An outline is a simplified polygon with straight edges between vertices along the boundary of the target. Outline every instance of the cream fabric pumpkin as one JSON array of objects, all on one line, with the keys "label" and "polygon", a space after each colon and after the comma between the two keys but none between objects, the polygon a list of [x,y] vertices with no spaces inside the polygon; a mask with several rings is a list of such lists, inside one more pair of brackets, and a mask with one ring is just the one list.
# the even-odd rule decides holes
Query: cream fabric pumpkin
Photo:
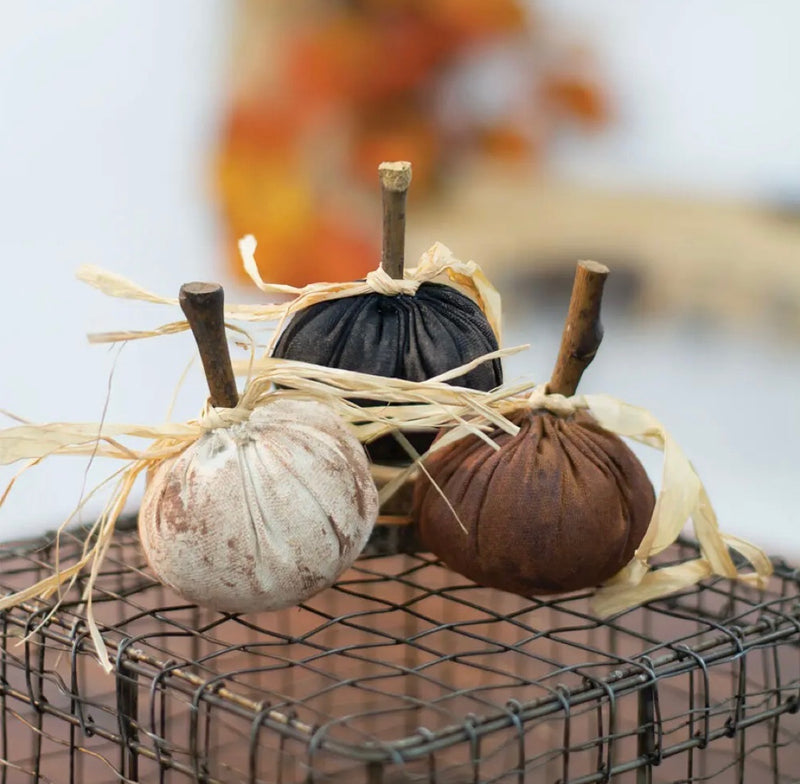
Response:
[{"label": "cream fabric pumpkin", "polygon": [[281,608],[299,603],[334,582],[355,560],[368,539],[378,513],[377,493],[363,448],[332,411],[321,403],[283,399],[255,410],[247,422],[209,431],[184,452],[158,466],[148,483],[139,516],[140,539],[150,564],[160,579],[192,602],[226,611],[243,612]]}]

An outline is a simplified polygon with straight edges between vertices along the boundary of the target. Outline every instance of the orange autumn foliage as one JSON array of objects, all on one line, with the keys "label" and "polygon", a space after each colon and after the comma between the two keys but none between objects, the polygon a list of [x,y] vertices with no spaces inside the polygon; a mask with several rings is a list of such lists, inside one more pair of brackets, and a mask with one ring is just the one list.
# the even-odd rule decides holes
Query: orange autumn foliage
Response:
[{"label": "orange autumn foliage", "polygon": [[314,102],[338,102],[356,106],[411,90],[424,81],[442,56],[439,39],[435,31],[418,19],[403,17],[393,20],[391,24],[374,24],[370,19],[347,15],[324,28],[311,30],[288,44],[287,59],[287,79],[302,99]]},{"label": "orange autumn foliage", "polygon": [[589,127],[600,127],[608,120],[608,108],[602,94],[597,86],[588,80],[572,75],[563,75],[555,74],[545,81],[544,90],[545,99],[555,112],[577,120]]},{"label": "orange autumn foliage", "polygon": [[[376,167],[381,160],[411,160],[414,164],[414,197],[425,198],[447,186],[447,173],[466,154],[516,162],[537,162],[546,151],[546,138],[565,118],[592,129],[607,119],[606,97],[597,82],[568,67],[543,70],[530,58],[529,90],[515,99],[534,106],[501,108],[497,116],[475,117],[469,89],[461,89],[444,118],[439,104],[442,81],[484,50],[505,46],[536,45],[540,22],[522,0],[325,0],[299,0],[288,9],[277,0],[269,0],[241,30],[256,29],[266,16],[276,28],[264,40],[251,33],[249,43],[257,66],[261,56],[266,64],[250,69],[254,75],[237,94],[226,123],[217,162],[217,183],[231,248],[231,269],[240,274],[234,240],[249,232],[259,239],[259,261],[263,278],[300,285],[320,279],[343,280],[359,277],[376,266],[379,255],[379,227],[365,234],[360,215],[342,209],[324,178],[335,178],[338,193],[349,192],[348,204],[359,203],[358,189],[377,190]],[[243,14],[256,13],[253,6],[244,5]]]}]

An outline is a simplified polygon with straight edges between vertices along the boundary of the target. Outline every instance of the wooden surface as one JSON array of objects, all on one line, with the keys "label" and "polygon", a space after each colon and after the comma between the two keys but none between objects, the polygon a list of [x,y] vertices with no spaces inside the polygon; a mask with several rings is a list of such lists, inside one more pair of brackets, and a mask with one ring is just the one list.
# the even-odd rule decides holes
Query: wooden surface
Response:
[{"label": "wooden surface", "polygon": [[[800,334],[800,221],[776,210],[743,203],[706,200],[686,197],[604,192],[551,181],[524,172],[494,169],[464,170],[440,199],[428,202],[409,196],[407,254],[411,260],[437,240],[442,241],[459,257],[475,259],[499,285],[503,276],[570,270],[578,259],[590,258],[609,265],[617,278],[632,272],[640,283],[634,307],[648,314],[702,315],[725,320],[779,320]],[[514,295],[503,283],[504,295]]]}]

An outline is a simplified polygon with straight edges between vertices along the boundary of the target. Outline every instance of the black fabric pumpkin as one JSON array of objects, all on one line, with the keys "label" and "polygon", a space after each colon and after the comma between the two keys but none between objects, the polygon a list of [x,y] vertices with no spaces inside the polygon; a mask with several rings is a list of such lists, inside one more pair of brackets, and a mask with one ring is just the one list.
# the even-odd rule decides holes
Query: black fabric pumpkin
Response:
[{"label": "black fabric pumpkin", "polygon": [[[382,376],[422,381],[450,370],[498,348],[496,337],[484,314],[475,302],[451,286],[426,282],[421,284],[415,294],[388,295],[376,293],[330,300],[315,304],[294,316],[275,346],[274,356]],[[488,391],[502,384],[502,368],[499,360],[490,360],[448,383]],[[369,455],[376,462],[406,461],[407,455],[390,435],[368,444]],[[419,432],[406,435],[418,451],[426,450],[436,434]]]}]

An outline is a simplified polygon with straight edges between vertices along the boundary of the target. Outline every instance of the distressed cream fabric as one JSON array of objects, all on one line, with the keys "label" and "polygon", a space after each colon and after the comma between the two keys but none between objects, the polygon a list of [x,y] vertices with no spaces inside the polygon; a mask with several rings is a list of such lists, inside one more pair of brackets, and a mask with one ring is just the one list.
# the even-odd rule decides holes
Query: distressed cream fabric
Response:
[{"label": "distressed cream fabric", "polygon": [[257,409],[244,422],[211,430],[180,454],[159,464],[150,478],[139,512],[140,539],[149,563],[160,579],[190,601],[224,611],[241,612],[275,609],[298,604],[329,585],[352,564],[366,543],[378,513],[377,493],[363,447],[329,408],[317,402],[283,399]]}]

